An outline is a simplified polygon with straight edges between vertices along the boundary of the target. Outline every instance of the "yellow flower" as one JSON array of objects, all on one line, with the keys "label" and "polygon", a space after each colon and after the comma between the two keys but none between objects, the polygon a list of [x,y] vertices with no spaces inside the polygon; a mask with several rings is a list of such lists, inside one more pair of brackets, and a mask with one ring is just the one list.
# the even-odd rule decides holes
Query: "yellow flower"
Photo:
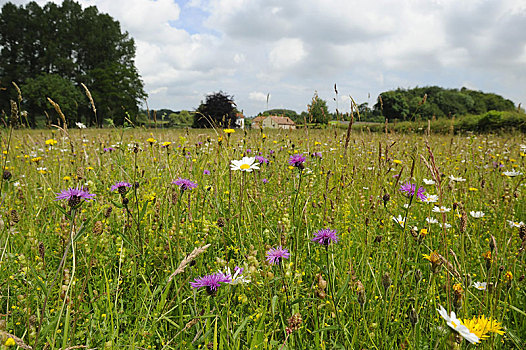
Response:
[{"label": "yellow flower", "polygon": [[513,275],[511,271],[507,271],[504,277],[504,279],[508,282],[509,282],[513,279]]},{"label": "yellow flower", "polygon": [[13,338],[9,337],[5,342],[4,345],[7,347],[15,346],[16,344],[16,343]]},{"label": "yellow flower", "polygon": [[402,164],[402,161],[398,160],[394,159],[396,160],[393,160],[393,163],[398,164]]},{"label": "yellow flower", "polygon": [[428,234],[428,230],[426,228],[422,228],[420,231],[420,235],[424,237]]},{"label": "yellow flower", "polygon": [[38,163],[41,159],[42,161],[42,157],[34,157],[36,158],[32,158],[31,161],[34,162]]},{"label": "yellow flower", "polygon": [[225,134],[230,134],[235,132],[235,130],[233,129],[225,129],[223,130]]},{"label": "yellow flower", "polygon": [[469,187],[469,189],[467,190],[472,191],[478,191],[478,189],[473,187]]},{"label": "yellow flower", "polygon": [[64,176],[63,180],[68,181],[72,180],[71,179],[71,177],[69,176]]},{"label": "yellow flower", "polygon": [[262,134],[262,139],[266,139],[268,137],[264,134]]},{"label": "yellow flower", "polygon": [[49,139],[45,141],[45,144],[48,145],[54,145],[58,142],[57,141],[53,139]]},{"label": "yellow flower", "polygon": [[171,145],[173,143],[169,141],[165,141],[167,142],[162,143],[162,147],[167,147]]},{"label": "yellow flower", "polygon": [[154,145],[152,144],[158,141],[152,137],[151,137],[146,140],[146,141],[150,143],[150,145]]},{"label": "yellow flower", "polygon": [[462,285],[459,283],[457,283],[452,286],[454,287],[452,287],[455,292],[462,293],[463,291]]},{"label": "yellow flower", "polygon": [[471,318],[473,319],[467,319],[461,320],[462,324],[466,326],[470,331],[476,335],[481,339],[490,337],[486,334],[490,332],[495,333],[500,335],[504,335],[501,324],[497,321],[491,318],[486,318],[483,314],[482,316]]},{"label": "yellow flower", "polygon": [[423,254],[423,258],[427,259],[429,261],[433,264],[437,264],[440,260],[440,255],[435,251],[434,251],[430,253],[432,254]]}]

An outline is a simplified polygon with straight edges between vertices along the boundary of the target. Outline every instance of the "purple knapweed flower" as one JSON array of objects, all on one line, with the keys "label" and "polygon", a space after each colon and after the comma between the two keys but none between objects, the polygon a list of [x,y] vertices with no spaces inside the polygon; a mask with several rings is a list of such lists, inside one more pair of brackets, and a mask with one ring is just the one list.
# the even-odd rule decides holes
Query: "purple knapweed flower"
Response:
[{"label": "purple knapweed flower", "polygon": [[115,151],[115,148],[111,147],[110,147],[103,148],[103,151],[106,152],[110,152]]},{"label": "purple knapweed flower", "polygon": [[302,169],[304,168],[303,163],[304,163],[306,159],[307,158],[302,155],[304,154],[294,154],[290,156],[289,161],[288,160],[289,165]]},{"label": "purple knapweed flower", "polygon": [[291,256],[290,255],[287,249],[280,246],[279,247],[270,249],[267,253],[266,256],[266,260],[271,264],[275,264],[279,265],[281,263],[282,259],[287,259]]},{"label": "purple knapweed flower", "polygon": [[125,194],[127,192],[127,188],[131,188],[131,184],[127,182],[122,182],[122,181],[116,183],[110,187],[110,191],[112,191],[112,192],[116,190],[121,194]]},{"label": "purple knapweed flower", "polygon": [[270,161],[266,158],[262,156],[256,156],[254,157],[256,161],[257,161],[261,164],[268,164],[269,162]]},{"label": "purple knapweed flower", "polygon": [[95,195],[90,193],[81,186],[76,188],[71,188],[64,190],[57,194],[56,200],[68,200],[68,205],[71,207],[76,207],[81,204],[83,200],[87,201],[92,200]]},{"label": "purple knapweed flower", "polygon": [[423,187],[419,187],[417,191],[416,188],[416,184],[412,184],[408,182],[400,186],[400,191],[403,192],[408,196],[414,196],[416,190],[416,194],[417,198],[423,201],[427,199],[426,195],[424,194],[425,190]]},{"label": "purple knapweed flower", "polygon": [[204,176],[205,175],[210,175],[210,171],[206,169],[203,171]]},{"label": "purple knapweed flower", "polygon": [[171,182],[174,184],[178,186],[180,186],[179,187],[181,191],[191,190],[197,187],[199,185],[198,184],[187,179],[179,178],[176,180]]},{"label": "purple knapweed flower", "polygon": [[315,152],[311,154],[311,158],[312,157],[322,158],[322,153],[320,152]]},{"label": "purple knapweed flower", "polygon": [[270,181],[269,180],[265,178],[261,180],[263,181],[262,182],[265,184],[266,184]]},{"label": "purple knapweed flower", "polygon": [[246,152],[246,153],[250,153],[253,151],[251,149],[247,149]]},{"label": "purple knapweed flower", "polygon": [[339,239],[339,238],[336,233],[338,233],[334,230],[326,228],[327,229],[322,229],[316,232],[314,238],[311,239],[311,241],[318,243],[327,247],[329,245],[332,243],[337,243]]},{"label": "purple knapweed flower", "polygon": [[220,288],[220,283],[231,283],[231,277],[219,272],[220,273],[216,273],[197,278],[195,278],[194,282],[190,282],[191,286],[196,289],[198,288],[205,287],[209,295],[215,295],[219,286]]}]

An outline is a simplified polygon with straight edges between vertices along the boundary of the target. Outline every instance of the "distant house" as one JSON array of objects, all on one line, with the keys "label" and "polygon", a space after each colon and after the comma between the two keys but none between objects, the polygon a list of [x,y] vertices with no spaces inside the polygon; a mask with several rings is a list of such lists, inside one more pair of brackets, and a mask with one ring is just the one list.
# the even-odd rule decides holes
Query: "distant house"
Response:
[{"label": "distant house", "polygon": [[244,129],[245,125],[245,118],[243,114],[241,113],[237,113],[236,116],[236,126],[242,129]]},{"label": "distant house", "polygon": [[270,115],[272,116],[259,116],[255,118],[252,122],[252,128],[265,128],[286,129],[296,129],[296,124],[289,117]]}]

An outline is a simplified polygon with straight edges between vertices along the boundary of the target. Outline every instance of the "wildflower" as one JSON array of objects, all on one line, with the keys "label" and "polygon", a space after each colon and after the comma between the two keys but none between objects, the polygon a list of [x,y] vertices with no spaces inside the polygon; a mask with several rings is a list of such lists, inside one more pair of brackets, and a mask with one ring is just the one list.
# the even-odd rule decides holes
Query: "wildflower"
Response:
[{"label": "wildflower", "polygon": [[458,182],[464,182],[467,180],[464,178],[460,177],[456,177],[452,175],[449,176],[449,177],[451,181]]},{"label": "wildflower", "polygon": [[392,220],[396,222],[396,223],[402,227],[406,226],[405,225],[406,218],[402,218],[401,214],[400,216],[399,214],[398,217],[392,216]]},{"label": "wildflower", "polygon": [[210,171],[206,169],[203,171],[203,175],[210,175]]},{"label": "wildflower", "polygon": [[266,158],[262,156],[256,156],[254,157],[256,161],[257,161],[261,164],[268,164],[269,162],[270,161]]},{"label": "wildflower", "polygon": [[477,335],[471,332],[469,328],[462,324],[461,320],[458,319],[454,311],[451,311],[451,313],[449,316],[447,312],[441,305],[439,305],[440,309],[437,309],[438,312],[443,319],[446,320],[447,325],[458,333],[464,338],[473,344],[477,343],[481,340]]},{"label": "wildflower", "polygon": [[166,148],[170,146],[172,143],[173,142],[167,141],[165,143],[164,141],[161,145],[162,148]]},{"label": "wildflower", "polygon": [[517,222],[509,220],[507,220],[508,223],[511,228],[517,227],[518,228],[519,228],[524,225],[524,222],[520,221],[522,222]]},{"label": "wildflower", "polygon": [[172,184],[179,186],[180,190],[183,192],[187,190],[191,190],[197,187],[199,185],[187,179],[179,178],[176,180],[172,181]]},{"label": "wildflower", "polygon": [[235,170],[234,171],[238,170],[242,171],[251,172],[254,170],[259,170],[259,165],[254,163],[256,162],[254,157],[244,157],[240,160],[232,160],[231,163],[231,170]]},{"label": "wildflower", "polygon": [[87,201],[92,200],[95,195],[88,192],[81,186],[80,188],[71,188],[64,190],[57,194],[56,200],[62,200],[67,199],[69,207],[76,207],[81,204],[83,200]]},{"label": "wildflower", "polygon": [[327,247],[329,245],[334,242],[334,243],[338,243],[339,238],[336,233],[336,230],[326,229],[322,229],[315,233],[315,237],[311,239],[311,241],[316,242]]},{"label": "wildflower", "polygon": [[485,216],[485,213],[481,211],[470,211],[470,215],[475,218],[481,218]]},{"label": "wildflower", "polygon": [[152,145],[158,141],[152,137],[151,137],[146,140],[151,145]]},{"label": "wildflower", "polygon": [[230,134],[235,132],[235,130],[233,129],[225,129],[222,131],[226,134]]},{"label": "wildflower", "polygon": [[475,334],[479,339],[484,339],[489,337],[486,333],[496,333],[500,335],[504,334],[501,324],[497,321],[491,318],[486,318],[483,314],[482,316],[471,318],[473,319],[467,319],[461,320],[463,325],[464,325],[469,329],[471,333]]},{"label": "wildflower", "polygon": [[235,285],[245,283],[250,283],[250,279],[242,275],[244,268],[243,268],[236,266],[234,269],[234,273],[232,276],[232,273],[229,267],[227,269],[225,274],[223,274],[231,279],[231,281],[229,282],[225,282],[232,285]]},{"label": "wildflower", "polygon": [[190,284],[193,288],[197,289],[202,287],[206,288],[209,295],[215,295],[219,286],[220,288],[221,283],[231,283],[231,278],[222,273],[218,272],[220,273],[216,273],[197,278],[195,278],[194,282],[190,282]]},{"label": "wildflower", "polygon": [[270,181],[269,180],[265,178],[261,180],[263,181],[262,182],[265,184],[266,184]]},{"label": "wildflower", "polygon": [[57,141],[53,139],[49,139],[45,141],[46,146],[47,145],[51,145],[52,146],[56,144],[57,142]]},{"label": "wildflower", "polygon": [[15,340],[11,337],[10,337],[5,341],[4,345],[7,347],[11,347],[16,345],[16,344]]},{"label": "wildflower", "polygon": [[450,212],[451,210],[451,208],[449,208],[442,206],[440,207],[436,206],[431,210],[434,212],[439,213],[443,213]]},{"label": "wildflower", "polygon": [[425,179],[424,177],[423,182],[427,185],[434,185],[435,183],[435,181],[431,179]]},{"label": "wildflower", "polygon": [[118,182],[116,183],[110,187],[110,191],[114,192],[112,191],[118,190],[119,194],[123,195],[124,194],[127,192],[127,188],[131,188],[131,184],[127,182]]},{"label": "wildflower", "polygon": [[436,203],[438,200],[438,195],[426,195],[426,198],[423,200],[421,200],[425,203]]},{"label": "wildflower", "polygon": [[509,177],[514,177],[518,176],[523,175],[523,173],[518,171],[503,171],[502,174]]},{"label": "wildflower", "polygon": [[420,235],[423,237],[425,237],[428,233],[428,232],[427,228],[422,228],[420,231]]},{"label": "wildflower", "polygon": [[435,250],[428,255],[429,254],[423,254],[423,258],[431,262],[432,272],[435,273],[440,265],[442,264],[441,256]]},{"label": "wildflower", "polygon": [[75,123],[78,128],[81,129],[85,129],[86,127],[86,125],[80,122],[77,122]]},{"label": "wildflower", "polygon": [[277,248],[273,248],[268,251],[266,255],[267,256],[266,260],[271,264],[275,264],[279,265],[281,263],[282,259],[287,259],[291,256],[286,248],[282,248],[282,246],[278,246]]},{"label": "wildflower", "polygon": [[507,281],[505,282],[509,282],[513,279],[513,275],[511,271],[507,271],[504,277],[504,279]]},{"label": "wildflower", "polygon": [[302,155],[304,154],[293,154],[295,155],[291,155],[288,162],[291,166],[299,168],[301,170],[303,170],[304,166],[303,162],[304,163],[306,159],[307,158]]},{"label": "wildflower", "polygon": [[485,282],[474,282],[473,285],[473,287],[479,290],[484,290],[482,291],[486,290],[487,286],[487,283]]},{"label": "wildflower", "polygon": [[415,191],[416,193],[416,197],[423,201],[426,199],[425,193],[424,195],[425,190],[423,187],[419,187],[417,191],[416,186],[416,184],[412,184],[408,182],[400,186],[400,191],[405,193],[408,197],[412,197],[415,196]]},{"label": "wildflower", "polygon": [[105,147],[107,148],[103,148],[103,152],[110,152],[115,151],[115,148],[111,147]]},{"label": "wildflower", "polygon": [[447,229],[452,227],[452,225],[446,222],[447,223],[439,223],[439,225],[442,229],[443,227]]}]

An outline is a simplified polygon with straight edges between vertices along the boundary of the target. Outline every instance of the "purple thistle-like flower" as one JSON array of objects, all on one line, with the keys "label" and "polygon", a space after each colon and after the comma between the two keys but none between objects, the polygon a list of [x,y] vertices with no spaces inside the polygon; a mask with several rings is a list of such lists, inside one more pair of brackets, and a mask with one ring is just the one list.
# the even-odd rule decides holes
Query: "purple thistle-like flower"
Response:
[{"label": "purple thistle-like flower", "polygon": [[311,157],[323,158],[322,157],[322,153],[320,152],[313,152],[315,153],[311,153]]},{"label": "purple thistle-like flower", "polygon": [[190,282],[191,287],[195,288],[199,288],[204,287],[210,295],[215,295],[219,286],[220,288],[220,283],[228,283],[232,282],[231,277],[226,275],[222,273],[213,273],[215,274],[206,275],[202,277],[195,278],[195,282]]},{"label": "purple thistle-like flower", "polygon": [[112,147],[107,147],[102,149],[104,150],[102,151],[107,152],[111,152],[116,150]]},{"label": "purple thistle-like flower", "polygon": [[407,196],[411,196],[411,197],[415,195],[415,189],[416,191],[416,197],[423,201],[427,199],[426,195],[424,194],[425,190],[423,187],[419,187],[417,191],[416,186],[416,184],[412,184],[408,182],[400,186],[400,191],[405,193]]},{"label": "purple thistle-like flower", "polygon": [[266,256],[267,256],[266,260],[271,264],[277,264],[279,265],[281,263],[282,259],[287,259],[291,256],[290,255],[287,249],[280,246],[279,247],[270,249],[267,253]]},{"label": "purple thistle-like flower", "polygon": [[125,189],[131,187],[131,185],[130,183],[121,181],[116,183],[110,187],[110,191],[114,192],[112,191],[118,190],[118,192],[122,194],[126,193],[127,189]]},{"label": "purple thistle-like flower", "polygon": [[204,176],[205,175],[210,175],[210,171],[206,169],[203,171]]},{"label": "purple thistle-like flower", "polygon": [[256,161],[257,161],[261,164],[268,164],[269,162],[270,161],[266,158],[262,156],[256,156],[254,157]]},{"label": "purple thistle-like flower", "polygon": [[265,178],[261,180],[263,181],[262,182],[265,184],[266,184],[270,181],[269,180]]},{"label": "purple thistle-like flower", "polygon": [[303,156],[303,154],[294,154],[290,156],[288,163],[292,166],[297,167],[301,169],[303,168],[303,164],[306,160],[306,157]]},{"label": "purple thistle-like flower", "polygon": [[180,187],[181,191],[191,190],[197,187],[198,185],[198,184],[187,179],[179,178],[176,180],[171,182],[174,184]]},{"label": "purple thistle-like flower", "polygon": [[68,200],[68,205],[71,207],[75,207],[81,204],[82,200],[88,201],[93,199],[96,195],[90,193],[81,186],[76,188],[70,188],[66,190],[62,190],[60,193],[56,193],[57,195],[56,200]]},{"label": "purple thistle-like flower", "polygon": [[327,246],[332,243],[337,243],[339,240],[339,238],[336,233],[338,233],[334,230],[326,228],[327,229],[322,229],[316,232],[314,238],[311,239],[311,241],[318,243],[322,245]]}]

